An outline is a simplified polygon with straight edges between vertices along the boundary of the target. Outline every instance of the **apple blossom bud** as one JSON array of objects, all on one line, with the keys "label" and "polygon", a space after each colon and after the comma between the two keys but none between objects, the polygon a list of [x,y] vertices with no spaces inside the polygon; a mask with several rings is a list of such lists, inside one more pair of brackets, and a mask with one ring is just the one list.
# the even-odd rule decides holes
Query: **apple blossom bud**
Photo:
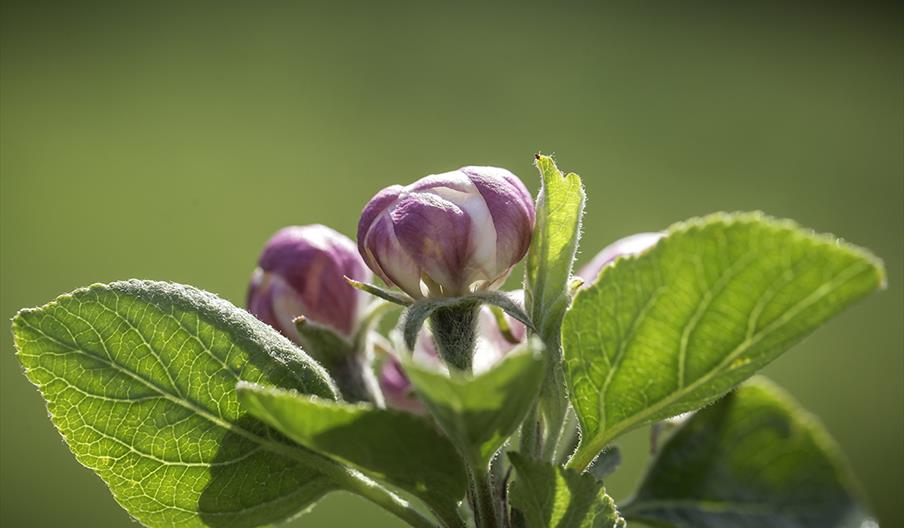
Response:
[{"label": "apple blossom bud", "polygon": [[613,262],[619,257],[639,254],[653,246],[662,238],[664,233],[641,233],[628,236],[618,240],[602,249],[592,260],[581,268],[577,275],[584,280],[584,285],[588,286],[597,278],[604,267]]},{"label": "apple blossom bud", "polygon": [[379,372],[378,381],[387,407],[418,414],[425,414],[426,410],[422,403],[417,399],[410,381],[405,374],[399,361],[396,357],[389,357],[382,365]]},{"label": "apple blossom bud", "polygon": [[514,265],[523,258],[529,247],[535,216],[532,199],[522,182],[513,174],[505,169],[490,167],[464,167],[459,170],[425,177],[405,187],[397,185],[385,188],[372,198],[362,212],[357,235],[358,248],[367,265],[388,284],[397,286],[413,298],[459,296],[476,290],[497,288],[506,278]]},{"label": "apple blossom bud", "polygon": [[299,316],[304,316],[311,321],[327,327],[346,337],[351,336],[357,331],[364,308],[369,301],[368,295],[350,286],[345,280],[345,276],[362,281],[370,281],[371,275],[358,254],[353,241],[329,227],[316,224],[303,226],[292,226],[281,229],[267,242],[251,281],[247,297],[248,310],[258,318],[298,343],[299,337],[294,321]]}]

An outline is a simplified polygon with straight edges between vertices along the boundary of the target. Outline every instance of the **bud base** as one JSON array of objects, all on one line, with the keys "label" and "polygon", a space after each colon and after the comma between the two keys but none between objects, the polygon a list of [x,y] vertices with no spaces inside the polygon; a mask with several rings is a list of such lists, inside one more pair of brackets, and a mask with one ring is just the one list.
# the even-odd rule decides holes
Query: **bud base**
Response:
[{"label": "bud base", "polygon": [[466,372],[470,372],[472,368],[472,363],[476,340],[476,327],[478,319],[479,302],[464,302],[449,306],[437,307],[430,315],[431,328],[439,353],[447,365],[451,368]]}]

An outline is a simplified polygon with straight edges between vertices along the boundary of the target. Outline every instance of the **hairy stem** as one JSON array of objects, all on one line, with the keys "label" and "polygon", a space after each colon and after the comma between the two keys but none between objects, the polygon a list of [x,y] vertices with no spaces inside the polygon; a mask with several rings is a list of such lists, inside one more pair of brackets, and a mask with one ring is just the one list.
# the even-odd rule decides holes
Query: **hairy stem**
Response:
[{"label": "hairy stem", "polygon": [[[541,430],[544,434],[541,438],[541,457],[549,462],[553,462],[555,455],[555,450],[562,434],[568,412],[568,396],[565,387],[564,374],[561,357],[561,349],[557,347],[559,352],[552,354],[553,360],[553,367],[547,372],[547,376],[541,389],[539,400],[543,426]],[[560,343],[557,339],[556,346]]]},{"label": "hairy stem", "polygon": [[490,480],[490,475],[486,468],[481,463],[474,461],[468,465],[468,471],[471,482],[470,491],[469,493],[474,512],[476,528],[501,528],[501,514],[497,512],[495,496]]},{"label": "hairy stem", "polygon": [[519,451],[525,455],[534,458],[538,458],[541,450],[541,443],[542,425],[538,408],[538,403],[534,402],[521,425],[520,446]]},{"label": "hairy stem", "polygon": [[529,412],[522,425],[521,434],[521,452],[533,457],[553,462],[555,457],[555,451],[562,433],[566,416],[568,412],[568,396],[565,388],[564,373],[562,364],[561,341],[557,330],[540,334],[544,344],[544,351],[548,359],[548,370],[541,386],[539,397]]},{"label": "hairy stem", "polygon": [[476,328],[479,305],[475,302],[466,302],[455,305],[439,307],[430,315],[431,328],[439,353],[448,366],[464,372],[471,372],[476,336]]}]

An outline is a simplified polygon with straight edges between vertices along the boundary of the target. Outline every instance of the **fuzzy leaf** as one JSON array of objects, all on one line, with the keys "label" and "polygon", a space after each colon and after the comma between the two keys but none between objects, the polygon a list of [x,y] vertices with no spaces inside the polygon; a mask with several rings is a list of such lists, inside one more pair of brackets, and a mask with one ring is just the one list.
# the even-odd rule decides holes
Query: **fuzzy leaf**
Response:
[{"label": "fuzzy leaf", "polygon": [[349,404],[300,394],[296,392],[242,382],[238,387],[239,398],[244,407],[253,415],[300,444],[344,463],[353,465],[372,477],[398,487],[422,499],[442,518],[449,520],[451,527],[462,523],[456,511],[456,505],[466,495],[467,477],[461,458],[449,441],[432,424],[421,417],[405,412],[379,409],[367,404]]},{"label": "fuzzy leaf", "polygon": [[606,493],[602,486],[592,475],[579,473],[574,470],[559,467],[515,453],[508,453],[518,476],[511,486],[510,495],[512,506],[522,514],[526,528],[624,528],[626,524],[617,511],[614,501]]},{"label": "fuzzy leaf", "polygon": [[550,337],[557,333],[563,315],[570,301],[569,281],[580,236],[580,227],[585,198],[584,190],[579,176],[574,173],[563,174],[550,156],[537,155],[536,165],[541,175],[541,187],[536,206],[536,224],[526,262],[526,307],[544,342],[549,346]]},{"label": "fuzzy leaf", "polygon": [[572,270],[581,234],[581,224],[585,201],[585,192],[580,177],[574,173],[563,174],[558,168],[552,157],[538,154],[535,163],[541,175],[541,188],[536,201],[536,223],[525,265],[525,306],[536,331],[544,343],[548,357],[546,378],[542,384],[539,403],[544,431],[536,444],[527,437],[522,440],[539,446],[545,441],[544,457],[551,458],[566,415],[568,406],[562,365],[561,332],[562,318],[571,301],[573,292]]},{"label": "fuzzy leaf", "polygon": [[786,394],[761,378],[755,378],[718,403],[695,414],[668,440],[645,478],[637,495],[623,510],[627,518],[673,528],[851,528],[878,527],[860,501],[857,486],[837,447],[817,420],[802,410]]},{"label": "fuzzy leaf", "polygon": [[405,362],[405,370],[416,391],[442,428],[464,454],[485,466],[507,438],[515,432],[535,399],[544,373],[544,361],[538,353],[539,344],[532,341],[507,355],[501,363],[483,374],[472,376],[455,373],[448,375],[417,366],[410,359]]},{"label": "fuzzy leaf", "polygon": [[868,252],[828,236],[812,234],[789,221],[781,221],[756,214],[719,214],[678,224],[653,249],[638,257],[624,258],[605,268],[597,282],[578,293],[563,322],[563,342],[567,381],[582,430],[582,444],[570,464],[583,469],[616,436],[637,426],[693,410],[710,403],[756,372],[834,315],[884,284],[884,270],[880,261]]},{"label": "fuzzy leaf", "polygon": [[288,443],[240,408],[234,387],[239,379],[282,386],[326,398],[335,398],[335,388],[323,370],[292,343],[248,313],[211,294],[177,284],[144,281],[126,281],[80,289],[40,308],[21,310],[12,323],[19,358],[29,378],[46,398],[51,418],[77,459],[104,479],[115,499],[136,519],[147,526],[256,526],[282,520],[311,505],[326,492],[340,487],[345,469],[321,456]]}]

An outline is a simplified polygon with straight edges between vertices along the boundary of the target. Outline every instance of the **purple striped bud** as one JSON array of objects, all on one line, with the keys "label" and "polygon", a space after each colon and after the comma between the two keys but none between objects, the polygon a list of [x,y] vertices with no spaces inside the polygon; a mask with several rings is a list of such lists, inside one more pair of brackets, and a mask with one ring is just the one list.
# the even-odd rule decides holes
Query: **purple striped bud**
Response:
[{"label": "purple striped bud", "polygon": [[577,275],[584,280],[584,285],[588,286],[597,278],[604,267],[613,262],[619,257],[640,254],[656,244],[665,235],[661,233],[639,233],[618,240],[607,246],[602,250],[588,263],[581,268]]},{"label": "purple striped bud", "polygon": [[414,298],[456,296],[483,289],[497,288],[506,278],[514,265],[523,258],[529,247],[535,216],[533,202],[522,182],[513,174],[505,169],[490,167],[465,167],[459,170],[425,177],[405,187],[396,185],[382,189],[364,208],[358,227],[358,249],[368,266],[388,284],[398,287]]},{"label": "purple striped bud", "polygon": [[370,281],[371,275],[358,254],[354,242],[347,237],[326,226],[317,225],[293,226],[281,229],[267,242],[251,281],[247,297],[247,309],[259,319],[272,326],[291,339],[299,341],[298,333],[293,320],[302,315],[314,322],[328,327],[345,336],[352,336],[357,330],[363,310],[369,300],[368,295],[352,287],[345,281],[344,275],[359,281]]}]

